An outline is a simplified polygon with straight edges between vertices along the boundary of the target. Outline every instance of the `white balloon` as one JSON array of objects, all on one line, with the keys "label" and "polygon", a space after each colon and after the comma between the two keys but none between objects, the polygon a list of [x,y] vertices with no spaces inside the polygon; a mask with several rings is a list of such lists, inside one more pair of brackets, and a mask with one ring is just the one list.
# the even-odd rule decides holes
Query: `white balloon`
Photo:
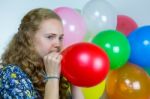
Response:
[{"label": "white balloon", "polygon": [[82,14],[86,22],[88,30],[88,32],[93,33],[94,33],[94,34],[99,32],[103,30],[110,29],[116,29],[117,21],[117,16],[116,9],[108,2],[104,0],[92,0],[88,2],[87,2],[85,6],[83,7]]}]

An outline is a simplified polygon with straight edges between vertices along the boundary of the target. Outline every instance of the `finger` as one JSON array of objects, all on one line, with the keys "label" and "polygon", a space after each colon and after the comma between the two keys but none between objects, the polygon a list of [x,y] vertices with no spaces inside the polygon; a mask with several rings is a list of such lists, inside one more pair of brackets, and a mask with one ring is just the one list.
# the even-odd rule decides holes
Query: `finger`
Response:
[{"label": "finger", "polygon": [[47,63],[55,59],[52,58],[56,55],[55,54],[54,52],[52,53],[47,54],[49,55],[44,56],[44,62]]},{"label": "finger", "polygon": [[52,53],[48,54],[48,57],[51,59],[57,59],[55,58],[59,55],[58,54],[57,52],[50,52]]},{"label": "finger", "polygon": [[57,58],[58,61],[61,62],[63,56],[61,55],[60,54]]}]

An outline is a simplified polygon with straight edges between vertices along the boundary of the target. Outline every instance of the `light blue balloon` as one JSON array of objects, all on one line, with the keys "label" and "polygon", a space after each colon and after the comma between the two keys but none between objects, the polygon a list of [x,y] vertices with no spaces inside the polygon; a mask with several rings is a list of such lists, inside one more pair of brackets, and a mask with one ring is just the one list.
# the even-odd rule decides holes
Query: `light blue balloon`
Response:
[{"label": "light blue balloon", "polygon": [[129,42],[131,47],[131,52],[129,60],[130,62],[138,65],[143,68],[150,68],[150,26],[145,26],[138,28],[132,32],[130,34],[128,37]]}]

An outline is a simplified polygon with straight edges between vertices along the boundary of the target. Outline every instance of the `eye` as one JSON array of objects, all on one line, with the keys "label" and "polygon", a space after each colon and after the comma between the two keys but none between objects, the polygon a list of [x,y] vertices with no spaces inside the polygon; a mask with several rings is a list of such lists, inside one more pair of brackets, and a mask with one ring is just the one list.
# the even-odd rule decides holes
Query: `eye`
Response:
[{"label": "eye", "polygon": [[63,41],[62,40],[64,39],[62,35],[60,38],[59,36],[59,40]]},{"label": "eye", "polygon": [[49,39],[52,39],[56,37],[54,36],[50,36],[52,35],[46,37]]}]

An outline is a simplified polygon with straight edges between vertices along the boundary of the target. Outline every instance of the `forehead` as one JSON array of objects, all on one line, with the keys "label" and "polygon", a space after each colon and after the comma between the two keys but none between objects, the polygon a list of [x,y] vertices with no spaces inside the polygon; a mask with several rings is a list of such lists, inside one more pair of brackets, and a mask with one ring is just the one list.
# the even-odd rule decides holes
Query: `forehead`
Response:
[{"label": "forehead", "polygon": [[60,21],[57,19],[49,19],[42,21],[40,25],[39,26],[39,31],[43,33],[48,33],[59,34],[63,34],[63,26],[61,22],[62,21]]}]

